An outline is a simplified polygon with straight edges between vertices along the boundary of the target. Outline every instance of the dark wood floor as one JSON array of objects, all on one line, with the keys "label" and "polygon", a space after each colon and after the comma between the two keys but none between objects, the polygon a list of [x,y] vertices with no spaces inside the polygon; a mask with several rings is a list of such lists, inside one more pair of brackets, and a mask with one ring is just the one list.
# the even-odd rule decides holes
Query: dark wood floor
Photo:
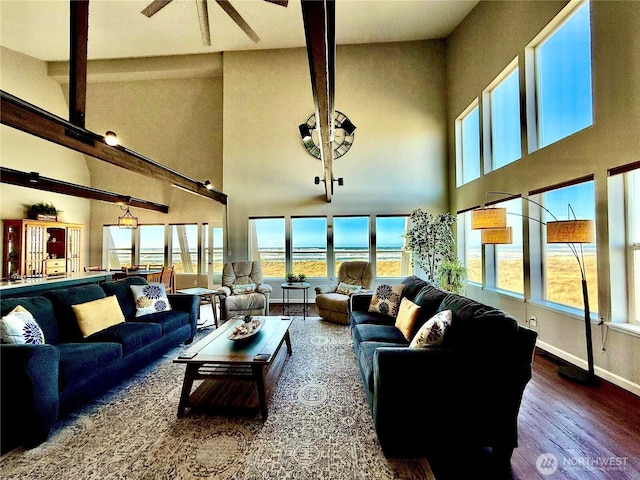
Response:
[{"label": "dark wood floor", "polygon": [[[541,350],[537,350],[534,359],[532,379],[526,387],[519,415],[519,447],[514,451],[511,461],[511,472],[496,468],[489,452],[454,456],[443,462],[431,461],[432,467],[438,479],[465,480],[469,478],[503,480],[561,479],[582,480],[640,480],[640,397],[604,381],[597,387],[584,386],[567,381],[558,376],[557,369],[561,362]],[[537,468],[538,458],[544,454],[552,454],[546,459],[556,462],[557,470],[551,474],[544,475]],[[281,314],[281,304],[272,305],[271,314]],[[311,305],[309,315],[318,315]]]}]

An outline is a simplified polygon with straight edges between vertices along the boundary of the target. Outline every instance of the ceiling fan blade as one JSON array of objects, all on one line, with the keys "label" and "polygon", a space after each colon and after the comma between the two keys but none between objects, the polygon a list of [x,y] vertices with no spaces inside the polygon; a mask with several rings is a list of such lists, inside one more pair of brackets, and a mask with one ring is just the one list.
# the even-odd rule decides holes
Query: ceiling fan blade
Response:
[{"label": "ceiling fan blade", "polygon": [[207,46],[211,46],[210,27],[209,22],[207,0],[196,0],[199,21],[201,34],[203,45]]},{"label": "ceiling fan blade", "polygon": [[148,17],[151,17],[171,2],[173,0],[153,0],[147,7],[140,12]]},{"label": "ceiling fan blade", "polygon": [[264,0],[270,3],[276,4],[281,6],[286,7],[288,6],[288,0]]},{"label": "ceiling fan blade", "polygon": [[232,6],[228,0],[215,0],[220,6],[230,17],[249,37],[253,42],[258,43],[260,39],[257,34],[253,30],[240,15],[236,9]]}]

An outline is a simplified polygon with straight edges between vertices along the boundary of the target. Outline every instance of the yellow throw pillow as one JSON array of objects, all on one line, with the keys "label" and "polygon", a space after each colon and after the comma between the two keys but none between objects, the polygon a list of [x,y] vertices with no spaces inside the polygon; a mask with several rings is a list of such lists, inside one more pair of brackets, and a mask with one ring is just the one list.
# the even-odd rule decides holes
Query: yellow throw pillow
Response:
[{"label": "yellow throw pillow", "polygon": [[403,334],[407,340],[411,340],[413,336],[415,324],[421,309],[422,308],[406,298],[402,298],[399,308],[395,323],[395,325]]},{"label": "yellow throw pillow", "polygon": [[85,338],[108,327],[121,323],[125,321],[124,317],[116,296],[108,296],[104,298],[71,306],[74,312],[81,332]]}]

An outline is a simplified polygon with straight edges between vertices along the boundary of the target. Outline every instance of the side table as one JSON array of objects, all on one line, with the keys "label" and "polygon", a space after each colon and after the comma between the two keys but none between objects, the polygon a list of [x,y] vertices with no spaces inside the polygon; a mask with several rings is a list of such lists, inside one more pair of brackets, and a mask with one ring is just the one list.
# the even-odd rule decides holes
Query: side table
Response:
[{"label": "side table", "polygon": [[218,291],[200,287],[195,287],[193,288],[181,289],[176,291],[176,293],[196,295],[200,298],[200,305],[211,304],[212,308],[214,321],[216,328],[219,326],[216,304],[216,299],[218,295]]},{"label": "side table", "polygon": [[291,283],[285,282],[280,285],[283,291],[283,305],[282,309],[283,315],[288,315],[291,309],[290,296],[290,292],[293,290],[302,290],[303,294],[303,319],[307,320],[306,319],[306,315],[308,308],[308,291],[310,287],[310,283],[306,282]]}]

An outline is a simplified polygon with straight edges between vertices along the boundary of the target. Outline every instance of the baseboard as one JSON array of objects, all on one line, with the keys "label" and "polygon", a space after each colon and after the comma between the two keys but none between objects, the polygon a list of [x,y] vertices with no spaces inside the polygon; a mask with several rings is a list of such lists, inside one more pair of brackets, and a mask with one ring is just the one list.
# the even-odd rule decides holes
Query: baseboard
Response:
[{"label": "baseboard", "polygon": [[[636,395],[640,396],[640,385],[630,381],[620,376],[595,365],[594,369],[597,376],[615,385]],[[584,369],[588,368],[587,362],[584,360],[554,346],[538,340],[535,346],[565,361]]]}]

